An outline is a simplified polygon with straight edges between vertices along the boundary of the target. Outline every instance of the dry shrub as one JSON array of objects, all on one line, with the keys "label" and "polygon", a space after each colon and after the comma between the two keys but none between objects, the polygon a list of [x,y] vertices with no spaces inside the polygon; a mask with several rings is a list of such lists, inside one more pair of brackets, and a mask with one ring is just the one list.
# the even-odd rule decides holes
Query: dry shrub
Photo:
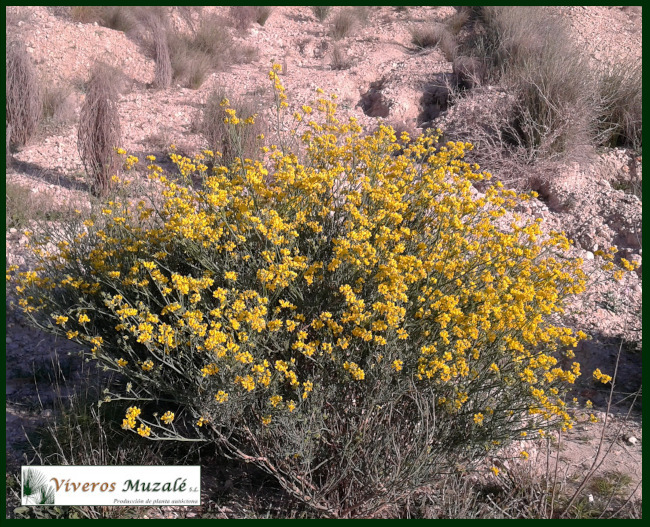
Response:
[{"label": "dry shrub", "polygon": [[440,24],[431,24],[424,27],[420,26],[416,26],[410,30],[412,43],[420,48],[435,47],[441,40],[446,31],[444,27]]},{"label": "dry shrub", "polygon": [[262,26],[264,26],[266,22],[276,7],[268,6],[255,6],[256,12],[256,16],[255,21]]},{"label": "dry shrub", "polygon": [[459,56],[454,58],[452,68],[453,73],[456,77],[457,86],[461,89],[471,89],[481,85],[484,83],[486,76],[486,69],[482,62],[476,57]]},{"label": "dry shrub", "polygon": [[7,48],[6,55],[6,120],[11,127],[10,144],[12,148],[24,146],[32,136],[37,128],[42,109],[42,92],[35,68],[23,44],[14,40]]},{"label": "dry shrub", "polygon": [[183,82],[188,86],[195,89],[201,86],[208,74],[212,71],[224,70],[232,61],[235,53],[232,39],[226,28],[228,23],[224,18],[215,15],[202,19],[198,28],[194,34],[188,35],[177,32],[168,32],[168,43],[173,74],[173,78]]},{"label": "dry shrub", "polygon": [[74,122],[76,115],[76,109],[72,85],[60,82],[55,84],[46,83],[44,90],[42,112],[43,124],[47,127],[54,127],[65,126]]},{"label": "dry shrub", "polygon": [[110,190],[112,177],[118,169],[119,161],[115,148],[120,146],[121,138],[121,130],[117,102],[119,92],[115,69],[100,62],[93,69],[85,100],[81,110],[78,132],[78,149],[80,157],[88,174],[94,177],[93,191],[97,194],[104,195]]},{"label": "dry shrub", "polygon": [[330,35],[335,39],[341,39],[350,35],[355,24],[356,18],[354,8],[345,8],[340,10],[339,10],[332,20],[330,27]]},{"label": "dry shrub", "polygon": [[230,6],[229,10],[230,18],[232,19],[234,27],[239,30],[243,31],[247,30],[250,26],[257,18],[257,8],[254,6]]},{"label": "dry shrub", "polygon": [[597,102],[598,110],[598,130],[597,143],[605,146],[616,147],[621,146],[640,149],[642,145],[642,69],[641,62],[635,65],[621,64],[606,67],[601,73],[598,82]]},{"label": "dry shrub", "polygon": [[117,31],[128,33],[137,27],[139,23],[137,18],[139,9],[128,6],[106,6],[101,8],[101,14],[99,22],[101,25]]},{"label": "dry shrub", "polygon": [[332,70],[345,70],[351,68],[352,62],[345,51],[341,49],[340,45],[334,45],[332,50],[331,67]]},{"label": "dry shrub", "polygon": [[212,70],[212,66],[209,57],[203,54],[198,53],[193,55],[187,65],[188,68],[187,73],[187,86],[191,89],[198,89],[202,86],[211,70]]},{"label": "dry shrub", "polygon": [[70,17],[74,22],[83,23],[90,23],[97,22],[101,19],[102,9],[104,9],[100,6],[71,6],[69,13]]},{"label": "dry shrub", "polygon": [[458,45],[455,38],[449,31],[445,30],[443,32],[439,42],[438,41],[438,46],[447,61],[453,62],[457,55],[458,49]]},{"label": "dry shrub", "polygon": [[526,163],[539,159],[554,160],[587,153],[587,147],[593,140],[596,111],[593,98],[596,88],[594,76],[587,58],[575,45],[564,22],[540,7],[489,7],[481,7],[479,14],[483,28],[471,42],[470,52],[485,65],[489,80],[500,83],[513,96],[511,109],[503,115],[503,137]]},{"label": "dry shrub", "polygon": [[215,152],[222,152],[222,165],[229,166],[239,157],[251,159],[260,159],[259,147],[263,145],[257,136],[266,132],[266,125],[262,115],[257,115],[254,125],[235,127],[225,124],[224,119],[228,116],[221,104],[224,99],[228,99],[231,108],[235,110],[238,118],[244,120],[253,116],[258,113],[259,106],[250,99],[244,98],[235,100],[229,97],[223,88],[217,88],[211,93],[206,102],[200,126],[200,131],[211,149]]},{"label": "dry shrub", "polygon": [[159,18],[151,15],[147,20],[147,24],[151,31],[154,44],[155,73],[154,84],[155,88],[168,88],[171,84],[173,72],[169,49],[166,24]]},{"label": "dry shrub", "polygon": [[331,6],[311,6],[310,8],[315,17],[322,23],[326,20],[331,10]]},{"label": "dry shrub", "polygon": [[458,11],[444,20],[444,23],[450,33],[454,35],[458,35],[461,30],[470,19],[470,13],[469,9],[464,8],[460,8]]}]

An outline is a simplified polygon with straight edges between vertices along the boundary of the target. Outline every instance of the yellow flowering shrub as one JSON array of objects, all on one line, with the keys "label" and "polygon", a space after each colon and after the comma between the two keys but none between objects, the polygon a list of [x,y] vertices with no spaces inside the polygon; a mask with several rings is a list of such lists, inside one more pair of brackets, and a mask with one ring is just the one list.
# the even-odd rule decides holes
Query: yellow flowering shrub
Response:
[{"label": "yellow flowering shrub", "polygon": [[[399,502],[459,461],[480,459],[512,440],[538,437],[550,428],[572,426],[562,395],[580,373],[579,364],[563,370],[557,359],[587,335],[554,324],[568,297],[583,292],[585,279],[580,260],[565,256],[570,244],[561,232],[544,236],[539,221],[526,222],[512,212],[519,202],[531,198],[494,185],[478,196],[472,184],[490,178],[462,160],[470,143],[438,144],[436,135],[426,133],[404,148],[389,126],[365,137],[355,120],[338,121],[334,99],[324,97],[290,115],[276,68],[269,74],[275,89],[277,124],[293,118],[293,128],[265,151],[264,162],[238,158],[229,167],[218,164],[218,154],[205,152],[193,160],[173,154],[181,176],[168,178],[157,165],[148,165],[149,177],[162,189],[162,197],[148,202],[113,201],[64,240],[33,236],[32,245],[40,263],[36,270],[12,276],[24,310],[37,321],[90,346],[94,357],[131,380],[130,399],[165,395],[165,408],[129,407],[122,426],[150,439],[171,438],[184,419],[188,436],[216,442],[234,456],[268,470],[292,494],[323,514],[342,517],[371,515],[389,503]],[[250,126],[228,111],[229,127]],[[161,424],[150,417],[157,410],[164,411]]]}]

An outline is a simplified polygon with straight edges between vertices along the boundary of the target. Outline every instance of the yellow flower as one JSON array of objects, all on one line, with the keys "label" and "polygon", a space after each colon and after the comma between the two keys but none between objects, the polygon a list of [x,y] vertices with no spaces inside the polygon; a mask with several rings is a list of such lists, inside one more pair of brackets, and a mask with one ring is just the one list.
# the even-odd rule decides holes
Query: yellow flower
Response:
[{"label": "yellow flower", "polygon": [[495,476],[498,476],[499,472],[499,469],[497,467],[493,466],[492,466],[490,470],[492,471]]},{"label": "yellow flower", "polygon": [[54,317],[57,325],[61,325],[63,326],[68,321],[68,317],[64,316],[59,316],[53,315],[53,319]]},{"label": "yellow flower", "polygon": [[79,325],[80,324],[84,324],[90,321],[90,318],[85,314],[81,314],[78,318]]},{"label": "yellow flower", "polygon": [[609,383],[612,379],[612,377],[601,372],[600,369],[596,369],[593,373],[593,377],[594,379],[599,381],[604,384]]},{"label": "yellow flower", "polygon": [[142,364],[141,368],[145,371],[149,371],[153,369],[154,365],[153,361],[149,359]]},{"label": "yellow flower", "polygon": [[142,424],[141,424],[137,431],[138,434],[143,437],[149,437],[151,433],[151,428]]},{"label": "yellow flower", "polygon": [[167,411],[161,418],[162,421],[166,424],[170,424],[173,422],[175,415],[175,414],[170,411]]},{"label": "yellow flower", "polygon": [[233,271],[230,271],[225,273],[225,279],[235,281],[237,280],[237,273]]},{"label": "yellow flower", "polygon": [[479,425],[479,426],[483,426],[484,417],[482,413],[478,413],[476,414],[475,414],[473,419],[475,423]]},{"label": "yellow flower", "polygon": [[262,418],[262,424],[265,426],[269,425],[271,423],[271,419],[272,420],[270,415],[268,415],[263,417]]},{"label": "yellow flower", "polygon": [[118,359],[117,363],[119,367],[123,367],[127,365],[128,363],[128,361],[122,358],[121,358],[119,359]]},{"label": "yellow flower", "polygon": [[201,427],[209,421],[206,418],[202,417],[197,421],[196,425],[199,427]]},{"label": "yellow flower", "polygon": [[530,456],[528,452],[524,451],[522,451],[521,450],[520,455],[524,460],[528,460]]},{"label": "yellow flower", "polygon": [[402,370],[403,366],[403,361],[398,359],[398,360],[393,361],[392,366],[393,369],[398,372]]},{"label": "yellow flower", "polygon": [[224,390],[219,390],[215,396],[216,401],[219,403],[224,403],[228,400],[229,394],[223,391]]}]

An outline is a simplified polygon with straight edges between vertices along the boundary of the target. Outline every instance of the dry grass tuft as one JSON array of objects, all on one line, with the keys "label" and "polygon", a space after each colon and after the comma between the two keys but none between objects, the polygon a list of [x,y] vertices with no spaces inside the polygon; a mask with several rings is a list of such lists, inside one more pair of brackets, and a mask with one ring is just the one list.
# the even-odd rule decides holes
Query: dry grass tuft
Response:
[{"label": "dry grass tuft", "polygon": [[235,28],[242,31],[247,30],[256,18],[256,10],[255,6],[230,6],[229,10],[229,14]]},{"label": "dry grass tuft", "polygon": [[642,145],[642,69],[641,62],[634,65],[620,65],[607,67],[600,75],[598,82],[597,119],[598,125],[597,140],[598,144],[613,147],[627,147],[639,150]]},{"label": "dry grass tuft", "polygon": [[[258,137],[266,132],[266,124],[262,116],[258,114],[259,105],[249,98],[236,99],[228,96],[223,88],[217,88],[209,96],[204,108],[199,130],[207,142],[210,148],[215,152],[221,152],[223,165],[230,166],[237,158],[241,157],[255,160],[260,158],[259,148],[262,144]],[[254,124],[241,127],[233,127],[223,122],[227,116],[225,109],[221,104],[224,99],[228,99],[231,108],[235,110],[238,118],[244,120],[257,114]]]},{"label": "dry grass tuft", "polygon": [[331,68],[333,70],[344,70],[348,69],[352,66],[352,62],[345,51],[341,49],[340,45],[334,45],[332,49]]},{"label": "dry grass tuft", "polygon": [[42,110],[42,92],[35,68],[22,42],[13,41],[7,48],[6,55],[6,119],[11,128],[10,136],[7,138],[11,148],[23,147],[36,131]]},{"label": "dry grass tuft", "polygon": [[462,29],[467,23],[471,17],[471,11],[467,8],[461,7],[458,11],[444,20],[444,24],[452,35],[458,35]]},{"label": "dry grass tuft", "polygon": [[330,35],[337,40],[347,37],[351,34],[357,19],[354,8],[346,8],[339,10],[333,18],[330,27]]},{"label": "dry grass tuft", "polygon": [[266,22],[275,9],[275,7],[269,6],[255,6],[256,12],[256,17],[255,21],[262,26],[264,26]]},{"label": "dry grass tuft", "polygon": [[311,6],[310,8],[315,16],[321,23],[325,21],[329,15],[331,10],[331,6]]},{"label": "dry grass tuft", "polygon": [[117,101],[119,88],[114,69],[104,64],[98,63],[93,70],[84,103],[81,110],[78,134],[78,149],[80,157],[88,174],[94,176],[93,193],[100,195],[106,195],[111,187],[111,177],[118,171],[119,161],[115,148],[120,146],[121,138],[121,129]]},{"label": "dry grass tuft", "polygon": [[173,70],[170,55],[166,24],[158,17],[152,16],[148,18],[147,23],[151,31],[154,44],[155,73],[154,86],[161,89],[168,88],[171,84],[173,76]]},{"label": "dry grass tuft", "polygon": [[431,24],[423,27],[421,26],[416,26],[411,29],[411,40],[414,45],[421,49],[436,46],[441,41],[446,30],[441,24]]}]

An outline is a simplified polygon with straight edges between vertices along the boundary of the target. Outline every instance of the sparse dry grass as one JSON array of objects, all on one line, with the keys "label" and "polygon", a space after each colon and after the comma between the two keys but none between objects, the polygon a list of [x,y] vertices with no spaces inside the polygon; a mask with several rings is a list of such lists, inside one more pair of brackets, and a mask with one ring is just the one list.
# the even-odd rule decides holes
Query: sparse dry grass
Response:
[{"label": "sparse dry grass", "polygon": [[419,48],[435,47],[441,40],[445,32],[445,28],[440,24],[431,23],[424,26],[419,25],[411,28],[411,42]]},{"label": "sparse dry grass", "polygon": [[55,83],[44,82],[42,115],[41,128],[47,133],[60,127],[69,125],[76,120],[76,109],[73,94],[73,89],[71,85],[63,82]]},{"label": "sparse dry grass", "polygon": [[235,46],[233,40],[228,31],[228,21],[216,14],[202,19],[195,33],[190,35],[173,32],[168,32],[168,40],[173,74],[173,78],[177,79],[193,89],[200,87],[210,72],[223,70],[233,63],[247,63],[257,59],[258,53],[256,48],[249,46]]},{"label": "sparse dry grass", "polygon": [[6,231],[12,228],[21,231],[28,228],[33,221],[52,221],[69,216],[70,212],[69,207],[53,204],[51,198],[44,196],[40,193],[33,193],[31,188],[11,181],[6,181],[6,209],[5,213],[6,223]]}]

